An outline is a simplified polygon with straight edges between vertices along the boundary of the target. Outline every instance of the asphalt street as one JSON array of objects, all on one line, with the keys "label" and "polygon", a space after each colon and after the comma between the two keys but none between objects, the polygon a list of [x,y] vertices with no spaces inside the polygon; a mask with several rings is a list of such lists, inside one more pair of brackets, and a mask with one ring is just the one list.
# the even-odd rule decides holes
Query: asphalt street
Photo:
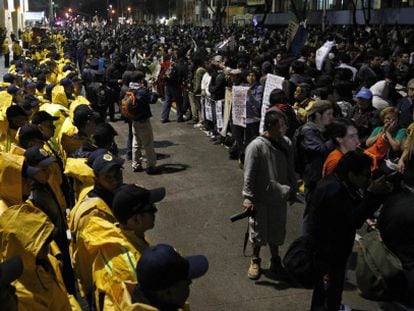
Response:
[{"label": "asphalt street", "polygon": [[[184,255],[204,254],[208,257],[210,265],[208,273],[203,277],[193,282],[189,299],[192,310],[257,310],[303,311],[309,310],[312,291],[299,288],[295,288],[262,275],[258,281],[251,281],[246,277],[250,259],[243,256],[242,250],[244,235],[247,225],[247,219],[232,224],[229,219],[231,215],[241,211],[243,172],[236,161],[229,160],[227,149],[221,145],[214,145],[206,134],[186,123],[173,122],[164,124],[160,122],[161,103],[151,106],[154,117],[152,119],[156,151],[160,159],[157,164],[162,168],[163,174],[150,176],[145,173],[133,173],[130,161],[126,161],[124,170],[125,182],[139,184],[149,188],[164,186],[167,191],[166,198],[158,204],[155,228],[147,233],[152,244],[167,243],[172,245]],[[377,304],[359,297],[353,281],[354,276],[351,271],[344,293],[343,302],[358,310],[371,311],[378,310]],[[303,205],[296,204],[289,207],[286,244],[280,249],[283,256],[289,243],[299,236]],[[125,157],[127,125],[121,121],[113,123],[119,134],[116,140],[122,156]],[[262,268],[267,269],[271,263],[268,249],[262,249]],[[170,116],[171,121],[176,119],[172,112]]]}]

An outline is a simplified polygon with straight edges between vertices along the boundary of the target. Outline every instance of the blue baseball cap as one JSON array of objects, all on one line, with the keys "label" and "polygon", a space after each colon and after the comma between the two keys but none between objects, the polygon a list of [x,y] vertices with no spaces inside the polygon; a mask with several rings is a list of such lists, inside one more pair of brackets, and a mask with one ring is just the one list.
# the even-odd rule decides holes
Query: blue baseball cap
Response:
[{"label": "blue baseball cap", "polygon": [[373,95],[371,91],[369,89],[365,88],[361,88],[359,92],[356,94],[355,98],[361,98],[367,100],[368,100],[372,99]]},{"label": "blue baseball cap", "polygon": [[92,166],[94,173],[98,175],[102,175],[108,172],[111,168],[116,167],[122,168],[124,163],[124,160],[111,154],[111,153],[108,152],[103,154],[98,155],[94,161],[93,162]]},{"label": "blue baseball cap", "polygon": [[153,291],[162,290],[170,287],[182,280],[189,280],[201,277],[208,271],[209,264],[207,258],[203,255],[199,255],[184,257],[181,256],[172,246],[164,244],[159,244],[148,248],[144,251],[137,265],[136,272],[139,285],[142,290],[148,290]]}]

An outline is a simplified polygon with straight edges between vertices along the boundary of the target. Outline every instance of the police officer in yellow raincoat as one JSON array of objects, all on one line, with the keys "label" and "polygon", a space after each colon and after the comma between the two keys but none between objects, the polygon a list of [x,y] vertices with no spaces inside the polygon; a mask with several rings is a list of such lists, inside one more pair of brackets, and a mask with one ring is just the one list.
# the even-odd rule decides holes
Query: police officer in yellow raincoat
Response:
[{"label": "police officer in yellow raincoat", "polygon": [[24,203],[31,191],[31,179],[39,170],[26,164],[23,156],[0,152],[0,259],[4,260],[18,255],[22,257],[24,265],[24,273],[14,284],[18,298],[19,310],[81,310],[75,299],[67,293],[61,274],[59,261],[49,252],[52,244],[57,251],[57,246],[52,242],[54,227],[44,212],[34,206]]}]

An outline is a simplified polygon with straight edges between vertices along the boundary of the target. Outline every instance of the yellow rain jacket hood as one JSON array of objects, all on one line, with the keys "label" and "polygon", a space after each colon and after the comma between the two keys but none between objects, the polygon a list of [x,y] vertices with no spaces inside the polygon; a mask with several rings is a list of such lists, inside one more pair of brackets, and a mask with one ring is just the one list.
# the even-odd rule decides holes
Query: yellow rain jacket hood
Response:
[{"label": "yellow rain jacket hood", "polygon": [[64,90],[64,87],[60,85],[57,85],[53,88],[52,93],[52,102],[55,104],[59,104],[65,107],[65,108],[69,108],[69,105],[70,103],[68,99]]},{"label": "yellow rain jacket hood", "polygon": [[92,189],[95,182],[94,179],[94,174],[92,168],[86,164],[87,158],[72,158],[68,157],[66,161],[64,174],[68,177],[74,178],[74,184],[73,186],[75,194],[75,199],[81,201],[85,195],[85,189]]},{"label": "yellow rain jacket hood", "polygon": [[79,280],[78,280],[81,288],[81,292],[85,294],[93,289],[92,270],[92,265],[96,255],[96,251],[92,252],[86,249],[83,239],[83,230],[89,225],[91,217],[100,218],[106,221],[114,224],[116,220],[107,204],[100,197],[92,197],[86,196],[76,204],[69,214],[69,228],[72,234],[71,249],[72,256]]},{"label": "yellow rain jacket hood", "polygon": [[53,234],[54,226],[48,218],[49,217],[36,207],[26,204],[19,206],[15,206],[4,211],[0,218],[0,241],[1,257],[8,258],[18,255],[22,257],[24,268],[23,274],[14,284],[21,309],[38,311],[49,310],[80,310],[79,306],[72,298],[73,306],[72,308],[70,299],[67,293],[60,270],[60,264],[56,258],[49,254],[47,256],[50,267],[48,271],[42,266],[36,263],[36,258],[40,251],[47,243],[48,238]]},{"label": "yellow rain jacket hood", "polygon": [[100,293],[105,293],[104,310],[109,309],[113,309],[113,298],[109,295],[110,291],[111,285],[115,283],[120,283],[124,281],[137,281],[136,274],[136,266],[141,254],[126,238],[115,224],[99,217],[90,217],[88,224],[82,233],[82,238],[85,249],[89,254],[94,254],[94,261],[92,267],[92,275],[94,284],[96,289],[95,294],[96,300],[101,297]]},{"label": "yellow rain jacket hood", "polygon": [[54,104],[47,103],[40,106],[39,110],[41,111],[45,111],[51,115],[55,117],[59,117],[59,120],[54,121],[55,129],[55,133],[54,137],[57,141],[59,133],[66,119],[69,114],[69,110],[65,107],[61,105],[53,103]]},{"label": "yellow rain jacket hood", "polygon": [[0,152],[0,214],[6,209],[14,205],[18,205],[22,204],[23,200],[22,185],[22,169],[24,160],[23,156],[16,155],[8,153],[4,153]]}]

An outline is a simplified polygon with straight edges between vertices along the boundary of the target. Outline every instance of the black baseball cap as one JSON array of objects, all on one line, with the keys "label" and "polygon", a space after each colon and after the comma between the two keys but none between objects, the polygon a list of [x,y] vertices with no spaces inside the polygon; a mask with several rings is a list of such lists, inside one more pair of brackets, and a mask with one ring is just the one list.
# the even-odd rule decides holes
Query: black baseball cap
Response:
[{"label": "black baseball cap", "polygon": [[13,83],[16,81],[16,76],[12,74],[8,73],[3,76],[3,80],[4,82]]},{"label": "black baseball cap", "polygon": [[97,156],[95,160],[93,160],[92,166],[93,170],[96,175],[102,175],[108,172],[111,168],[116,167],[122,168],[124,163],[124,160],[120,158],[115,156],[108,152],[107,152]]},{"label": "black baseball cap", "polygon": [[33,167],[38,166],[44,167],[54,162],[56,162],[56,159],[44,149],[37,146],[33,146],[35,147],[28,148],[24,153],[25,159],[28,165]]},{"label": "black baseball cap", "polygon": [[27,115],[24,109],[21,107],[17,105],[10,105],[6,110],[6,116],[8,120],[9,120],[14,117],[23,116],[27,117]]},{"label": "black baseball cap", "polygon": [[203,255],[199,255],[184,257],[179,254],[172,246],[165,244],[159,244],[148,248],[143,253],[138,262],[136,270],[137,278],[139,281],[139,287],[143,290],[156,291],[166,289],[183,280],[189,280],[201,277],[208,271],[209,264],[207,258]]},{"label": "black baseball cap", "polygon": [[21,90],[21,88],[20,88],[15,85],[11,85],[7,88],[7,92],[12,95],[14,95],[20,92]]},{"label": "black baseball cap", "polygon": [[109,152],[104,148],[98,148],[90,153],[87,160],[86,164],[92,168],[94,162],[97,157]]},{"label": "black baseball cap", "polygon": [[60,80],[60,85],[65,86],[69,86],[73,84],[71,80],[67,78],[64,78]]},{"label": "black baseball cap", "polygon": [[95,119],[98,117],[98,114],[93,111],[89,106],[85,104],[81,104],[75,108],[73,116],[73,120],[75,125],[81,125],[87,123],[87,121]]},{"label": "black baseball cap", "polygon": [[34,113],[32,117],[31,123],[34,124],[40,124],[45,121],[54,121],[59,120],[59,117],[55,116],[53,116],[45,111],[39,111],[35,113]]},{"label": "black baseball cap", "polygon": [[36,82],[34,80],[30,79],[25,79],[23,82],[23,86],[26,88],[32,88],[36,87]]},{"label": "black baseball cap", "polygon": [[44,140],[44,136],[43,135],[37,126],[38,125],[32,124],[27,124],[23,126],[22,126],[19,131],[19,142],[26,141],[33,139],[37,139]]},{"label": "black baseball cap", "polygon": [[151,204],[161,201],[165,197],[166,191],[164,187],[157,188],[153,189],[146,189],[133,184],[129,184],[120,187],[116,192],[113,201],[112,206],[113,212],[115,216],[120,223],[125,223],[128,219],[134,215],[141,213],[146,212],[156,211],[155,207]]}]

